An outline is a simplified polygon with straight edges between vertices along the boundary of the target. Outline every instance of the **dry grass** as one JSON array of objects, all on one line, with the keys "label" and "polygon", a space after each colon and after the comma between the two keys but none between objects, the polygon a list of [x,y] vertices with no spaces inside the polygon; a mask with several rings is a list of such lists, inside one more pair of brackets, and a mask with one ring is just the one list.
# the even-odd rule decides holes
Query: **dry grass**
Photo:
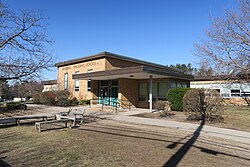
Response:
[{"label": "dry grass", "polygon": [[29,106],[27,110],[7,110],[6,107],[0,107],[0,118],[3,118],[17,116],[28,115],[42,113],[46,112],[42,107],[36,106],[32,107],[34,106]]},{"label": "dry grass", "polygon": [[226,109],[225,110],[223,116],[225,120],[223,124],[219,124],[219,126],[233,129],[242,130],[250,132],[250,107],[248,106],[228,106],[224,108]]},{"label": "dry grass", "polygon": [[[35,132],[33,125],[32,126],[24,125],[17,127],[2,127],[0,130],[0,164],[9,164],[12,166],[87,166],[101,166],[105,167],[110,166],[151,166],[162,166],[165,162],[169,160],[172,155],[176,154],[181,147],[192,137],[193,133],[183,132],[175,129],[129,124],[124,124],[117,122],[105,120],[105,121],[89,123],[75,129],[61,129],[46,131],[41,133]],[[250,146],[245,144],[237,143],[220,139],[203,136],[199,136],[198,140],[190,147],[190,149],[184,157],[179,159],[179,166],[244,166],[248,166],[250,162]]]},{"label": "dry grass", "polygon": [[[225,106],[224,112],[222,115],[224,119],[224,122],[222,123],[211,123],[207,122],[207,125],[221,127],[233,129],[246,131],[250,132],[250,107],[248,106]],[[136,115],[135,116],[150,118],[163,119],[175,121],[184,122],[189,122],[186,120],[187,116],[184,112],[181,112],[171,111],[172,115],[166,117],[162,117],[160,113],[157,112],[153,113],[144,113]],[[191,122],[194,123],[200,123],[197,121],[198,122],[193,121]]]}]

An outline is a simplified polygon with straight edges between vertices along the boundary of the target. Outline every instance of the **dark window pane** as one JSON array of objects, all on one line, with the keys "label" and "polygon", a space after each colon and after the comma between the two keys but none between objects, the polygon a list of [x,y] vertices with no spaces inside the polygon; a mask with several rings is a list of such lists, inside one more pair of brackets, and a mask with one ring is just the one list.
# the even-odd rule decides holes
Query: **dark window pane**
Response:
[{"label": "dark window pane", "polygon": [[109,84],[108,80],[101,80],[100,82],[100,86],[108,86],[108,82]]}]

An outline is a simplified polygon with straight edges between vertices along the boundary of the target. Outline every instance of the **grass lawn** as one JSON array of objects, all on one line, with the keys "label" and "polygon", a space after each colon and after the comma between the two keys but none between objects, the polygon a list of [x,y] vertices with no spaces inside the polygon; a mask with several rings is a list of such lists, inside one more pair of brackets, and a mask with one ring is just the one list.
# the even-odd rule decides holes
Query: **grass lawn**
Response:
[{"label": "grass lawn", "polygon": [[9,110],[4,106],[0,106],[0,118],[3,118],[17,116],[28,115],[42,113],[47,111],[43,110],[43,108],[39,106],[34,106],[36,107],[30,106],[26,109],[28,110]]},{"label": "grass lawn", "polygon": [[[174,129],[139,125],[127,124],[119,122],[107,120],[89,123],[74,129],[57,129],[45,131],[41,133],[36,132],[33,125],[27,125],[8,127],[4,126],[0,127],[0,166],[6,165],[17,166],[95,166],[111,167],[114,166],[138,166],[142,167],[162,166],[167,162],[175,155],[179,166],[189,167],[198,166],[248,166],[250,163],[250,146],[242,143],[237,143],[213,137],[201,136],[197,136],[198,138],[194,143],[188,146],[194,134]],[[187,152],[183,157],[181,157],[183,146],[186,146]]]},{"label": "grass lawn", "polygon": [[[224,112],[222,115],[224,119],[224,122],[222,123],[211,123],[207,122],[206,124],[212,126],[222,127],[227,128],[233,129],[246,131],[250,132],[250,107],[248,106],[225,106],[224,108]],[[157,113],[145,113],[136,115],[136,116],[143,117],[151,118],[164,119],[176,121],[185,122],[190,122],[186,120],[187,116],[185,113],[186,112],[181,112],[171,111],[172,115],[165,117],[161,117],[160,113],[156,112]],[[196,122],[192,121],[192,123],[199,123],[198,121]]]},{"label": "grass lawn", "polygon": [[233,129],[242,130],[250,132],[250,106],[226,106],[225,109],[223,116],[225,121],[224,120],[224,124],[220,124],[221,127],[224,127]]}]

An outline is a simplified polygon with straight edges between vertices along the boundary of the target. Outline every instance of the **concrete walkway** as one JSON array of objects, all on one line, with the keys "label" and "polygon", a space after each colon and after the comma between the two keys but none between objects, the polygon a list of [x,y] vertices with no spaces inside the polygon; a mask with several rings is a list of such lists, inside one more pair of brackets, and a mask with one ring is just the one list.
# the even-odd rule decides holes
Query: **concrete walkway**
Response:
[{"label": "concrete walkway", "polygon": [[[198,124],[187,123],[172,121],[158,119],[146,118],[139,117],[126,115],[115,115],[115,116],[110,119],[112,119],[118,121],[124,121],[122,122],[141,124],[145,125],[158,126],[169,128],[172,128],[191,132],[195,132],[200,125]],[[222,138],[236,141],[240,142],[249,143],[250,145],[250,133],[248,132],[241,131],[228,129],[224,128],[213,127],[205,125],[204,125],[200,133],[201,133],[202,136],[203,134]]]},{"label": "concrete walkway", "polygon": [[[108,118],[112,120],[120,121],[128,123],[140,124],[153,126],[157,126],[169,128],[174,128],[174,129],[186,131],[194,133],[199,127],[201,125],[197,124],[172,121],[159,119],[147,118],[132,116],[134,115],[142,113],[149,112],[149,109],[133,108],[131,111],[114,113],[102,112],[96,112],[96,115],[103,118]],[[246,132],[242,131],[223,128],[208,126],[209,125],[204,125],[201,129],[200,135],[206,135],[218,137],[230,140],[233,140],[237,142],[241,142],[250,144],[250,132]],[[84,108],[86,109],[87,113],[91,113],[95,112],[88,107]]]},{"label": "concrete walkway", "polygon": [[[133,115],[141,113],[149,112],[148,109],[140,109],[136,108],[131,111],[125,112],[112,113],[106,112],[95,111],[87,106],[78,106],[76,107],[72,107],[73,111],[75,109],[81,110],[86,109],[86,114],[93,114],[96,116],[103,118],[107,118],[112,120],[125,122],[127,123],[140,124],[147,125],[164,127],[169,128],[174,128],[174,129],[186,131],[194,133],[200,125],[198,124],[186,123],[182,122],[170,121],[166,120],[149,118],[145,118],[133,116]],[[250,144],[250,133],[242,131],[215,127],[204,125],[201,129],[201,135],[206,135],[224,138],[225,139],[234,140],[232,141],[242,142]],[[44,115],[51,116],[57,113],[64,111],[68,111],[69,108],[44,106],[40,105],[38,106],[42,108],[42,110],[46,110],[46,112],[42,113],[35,114],[32,116],[37,115],[35,116]],[[6,118],[5,117],[2,121],[6,120]],[[0,120],[0,125],[1,123],[1,118]]]}]

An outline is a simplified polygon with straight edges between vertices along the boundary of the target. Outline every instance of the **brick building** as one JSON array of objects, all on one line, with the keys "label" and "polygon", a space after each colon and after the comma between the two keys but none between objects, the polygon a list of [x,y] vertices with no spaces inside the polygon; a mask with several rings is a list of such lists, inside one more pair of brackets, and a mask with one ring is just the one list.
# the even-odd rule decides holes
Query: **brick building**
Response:
[{"label": "brick building", "polygon": [[107,52],[103,52],[98,54],[93,55],[77,59],[56,63],[58,69],[57,84],[59,90],[69,90],[73,96],[79,99],[95,99],[97,103],[104,103],[108,105],[114,105],[118,104],[122,107],[128,104],[130,104],[135,107],[147,107],[152,109],[153,101],[166,99],[166,94],[169,89],[175,87],[190,87],[190,81],[193,80],[193,76],[185,74],[183,71],[175,68],[166,67],[166,66],[144,61],[128,57]]}]

